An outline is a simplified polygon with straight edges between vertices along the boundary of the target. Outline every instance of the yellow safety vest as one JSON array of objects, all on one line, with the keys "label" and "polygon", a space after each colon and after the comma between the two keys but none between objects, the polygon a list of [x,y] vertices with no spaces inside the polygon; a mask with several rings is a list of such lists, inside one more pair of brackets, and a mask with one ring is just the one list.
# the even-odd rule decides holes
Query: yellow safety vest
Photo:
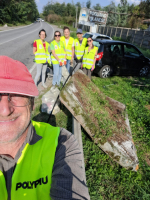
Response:
[{"label": "yellow safety vest", "polygon": [[66,53],[67,54],[66,59],[71,60],[72,54],[72,47],[74,40],[72,37],[70,37],[67,45],[66,44],[65,38],[63,35],[60,39],[64,44],[65,45]]},{"label": "yellow safety vest", "polygon": [[[51,126],[51,125],[45,123],[32,121],[33,126],[35,127],[36,133],[43,137],[36,144],[30,145],[27,143],[22,152],[21,156],[18,160],[12,177],[11,190],[11,200],[51,200],[50,195],[50,191],[52,179],[52,173],[55,157],[56,148],[58,144],[58,139],[60,131],[60,128]],[[5,178],[2,172],[0,170],[0,200],[7,200],[8,196],[6,186]]]},{"label": "yellow safety vest", "polygon": [[[83,58],[83,68],[91,69],[94,61],[96,52],[98,49],[99,48],[94,46],[94,48],[89,51],[91,52],[88,52],[88,48],[90,47],[86,47],[85,50],[85,52]],[[95,69],[95,66],[94,67]]]},{"label": "yellow safety vest", "polygon": [[83,56],[85,48],[87,44],[87,38],[83,38],[83,40],[81,46],[78,39],[76,39],[74,40],[75,46],[75,54],[77,58],[78,59],[79,59]]},{"label": "yellow safety vest", "polygon": [[[54,45],[55,50],[55,54],[58,56],[59,60],[64,61],[65,57],[66,54],[64,50],[64,46],[62,41],[60,41],[60,48],[58,44],[54,39],[51,43]],[[52,63],[55,64],[59,64],[59,63],[55,58],[52,53],[51,55]]]},{"label": "yellow safety vest", "polygon": [[45,49],[41,40],[39,39],[37,40],[33,41],[35,42],[36,41],[37,47],[37,51],[35,53],[35,62],[38,63],[43,63],[43,64],[47,62],[50,63],[51,63],[50,54],[48,51],[49,43],[45,41],[46,47],[46,52]]}]

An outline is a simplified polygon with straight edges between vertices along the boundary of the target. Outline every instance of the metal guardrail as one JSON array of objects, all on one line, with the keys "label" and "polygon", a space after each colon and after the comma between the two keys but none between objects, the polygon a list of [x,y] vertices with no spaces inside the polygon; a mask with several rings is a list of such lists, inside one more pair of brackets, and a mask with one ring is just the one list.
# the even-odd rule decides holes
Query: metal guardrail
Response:
[{"label": "metal guardrail", "polygon": [[82,139],[81,126],[78,122],[74,117],[73,115],[72,117],[72,132],[75,136],[76,140],[78,141],[82,156],[82,166],[84,173],[83,175],[85,183],[86,183],[86,175],[85,170],[84,157],[83,148]]}]

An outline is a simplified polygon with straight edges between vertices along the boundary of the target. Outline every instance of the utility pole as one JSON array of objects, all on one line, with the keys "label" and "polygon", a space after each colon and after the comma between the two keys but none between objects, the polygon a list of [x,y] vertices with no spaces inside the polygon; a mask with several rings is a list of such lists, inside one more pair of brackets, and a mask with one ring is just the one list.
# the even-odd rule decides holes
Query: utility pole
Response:
[{"label": "utility pole", "polygon": [[76,6],[76,26],[75,26],[77,29],[77,18],[78,6]]}]

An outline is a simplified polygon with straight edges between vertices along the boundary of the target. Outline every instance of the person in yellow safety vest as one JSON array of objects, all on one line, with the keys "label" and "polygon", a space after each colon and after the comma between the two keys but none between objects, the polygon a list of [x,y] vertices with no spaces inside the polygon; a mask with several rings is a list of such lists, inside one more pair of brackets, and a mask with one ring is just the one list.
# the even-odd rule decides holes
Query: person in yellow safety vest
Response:
[{"label": "person in yellow safety vest", "polygon": [[42,84],[44,88],[48,88],[47,87],[45,84],[45,80],[47,67],[48,63],[51,63],[50,56],[50,54],[48,50],[49,46],[49,43],[45,41],[45,39],[47,35],[46,36],[46,31],[43,29],[39,31],[39,35],[40,39],[34,41],[33,46],[33,53],[35,56],[35,60],[37,68],[37,72],[34,80],[36,85],[37,85],[37,82],[41,74],[41,70],[42,72]]},{"label": "person in yellow safety vest", "polygon": [[77,33],[77,37],[74,41],[75,45],[75,56],[74,54],[75,65],[76,67],[74,71],[75,72],[79,69],[81,68],[82,61],[85,48],[86,48],[87,43],[87,39],[85,38],[83,38],[83,34],[82,29],[77,29],[76,35]]},{"label": "person in yellow safety vest", "polygon": [[66,65],[66,52],[64,43],[61,41],[60,40],[61,35],[60,31],[55,31],[54,35],[54,39],[50,44],[50,46],[52,53],[51,57],[53,65],[53,79],[52,83],[53,87],[52,85],[53,88],[60,85],[60,83],[62,75],[62,66],[63,64]]},{"label": "person in yellow safety vest", "polygon": [[96,57],[97,57],[98,47],[97,47],[93,45],[93,41],[91,37],[90,37],[87,39],[88,47],[85,48],[85,52],[83,56],[83,60],[82,63],[81,68],[86,75],[91,79],[91,74],[95,67]]},{"label": "person in yellow safety vest", "polygon": [[78,143],[73,134],[62,128],[54,127],[47,123],[31,121],[31,115],[34,108],[34,97],[39,95],[38,90],[31,75],[26,66],[22,63],[5,56],[0,56],[0,67],[1,71],[0,82],[0,200],[55,200],[62,199],[60,200],[82,199],[80,200],[90,199],[87,186],[83,177],[82,156]]},{"label": "person in yellow safety vest", "polygon": [[70,63],[73,63],[74,55],[74,40],[71,36],[70,38],[70,31],[69,27],[64,27],[63,30],[64,36],[61,36],[60,40],[64,43],[66,51],[67,56],[66,57],[66,63],[67,61],[66,67],[69,73],[70,73]]}]

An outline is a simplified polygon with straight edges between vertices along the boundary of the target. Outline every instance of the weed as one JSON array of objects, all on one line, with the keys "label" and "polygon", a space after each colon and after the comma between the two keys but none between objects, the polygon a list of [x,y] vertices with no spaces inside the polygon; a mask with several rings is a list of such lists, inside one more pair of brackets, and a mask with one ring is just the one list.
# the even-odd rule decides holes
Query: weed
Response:
[{"label": "weed", "polygon": [[[131,85],[137,81],[142,82],[145,84],[150,84],[150,79],[146,78],[133,78],[114,77],[106,79],[101,79],[97,77],[93,77],[92,80],[99,88],[103,93],[112,98],[125,104],[128,111],[128,115],[130,122],[131,129],[133,137],[137,150],[139,161],[139,168],[138,172],[133,172],[125,169],[120,166],[106,155],[98,146],[93,143],[84,130],[82,130],[83,147],[84,153],[86,174],[87,184],[90,192],[91,200],[99,200],[103,199],[105,200],[114,199],[118,200],[122,199],[127,200],[143,199],[147,200],[150,199],[150,183],[149,179],[150,173],[150,167],[148,164],[148,157],[150,150],[150,111],[144,105],[150,105],[150,91],[146,88],[137,88]],[[110,85],[110,86],[107,90],[103,87],[105,85]],[[115,85],[111,85],[115,80],[119,83]]]}]

